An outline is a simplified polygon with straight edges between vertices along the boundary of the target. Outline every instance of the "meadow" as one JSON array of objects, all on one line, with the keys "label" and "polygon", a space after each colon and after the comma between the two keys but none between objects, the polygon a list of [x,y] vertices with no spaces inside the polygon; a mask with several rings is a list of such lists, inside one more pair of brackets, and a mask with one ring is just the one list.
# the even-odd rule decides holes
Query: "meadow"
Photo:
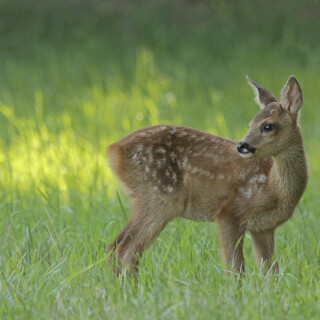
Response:
[{"label": "meadow", "polygon": [[[97,1],[91,5],[84,1],[33,2],[34,7],[15,0],[0,3],[0,233],[0,319],[307,319],[318,319],[320,315],[320,239],[319,210],[320,172],[319,168],[320,110],[320,46],[315,39],[320,38],[320,4],[315,1],[259,2],[254,9],[247,0],[240,5],[235,1],[200,2],[178,1],[174,4],[139,1],[135,4]],[[126,223],[130,205],[123,189],[108,167],[105,151],[109,144],[139,128],[160,123],[185,125],[238,141],[247,131],[249,122],[259,109],[245,78],[246,74],[263,85],[277,97],[289,76],[293,73],[301,84],[304,97],[300,120],[309,164],[309,183],[292,219],[278,229],[276,236],[276,254],[280,267],[279,276],[264,276],[255,264],[249,234],[245,238],[246,277],[241,284],[226,275],[219,247],[217,227],[213,224],[176,220],[169,224],[140,261],[139,280],[114,276],[107,267],[105,252],[107,246]]]}]

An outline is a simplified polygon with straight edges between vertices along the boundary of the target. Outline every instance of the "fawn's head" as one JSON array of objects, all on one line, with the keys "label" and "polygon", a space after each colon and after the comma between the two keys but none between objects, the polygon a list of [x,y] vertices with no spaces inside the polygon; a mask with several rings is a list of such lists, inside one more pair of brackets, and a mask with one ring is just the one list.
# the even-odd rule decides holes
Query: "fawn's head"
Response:
[{"label": "fawn's head", "polygon": [[303,101],[301,89],[296,79],[291,75],[281,92],[279,101],[267,90],[247,77],[248,83],[254,90],[256,96],[255,100],[262,109],[249,124],[249,131],[237,146],[238,151],[242,157],[247,158],[255,156],[259,157],[274,156],[282,152],[292,145],[299,136],[300,130],[297,121],[300,109]]}]

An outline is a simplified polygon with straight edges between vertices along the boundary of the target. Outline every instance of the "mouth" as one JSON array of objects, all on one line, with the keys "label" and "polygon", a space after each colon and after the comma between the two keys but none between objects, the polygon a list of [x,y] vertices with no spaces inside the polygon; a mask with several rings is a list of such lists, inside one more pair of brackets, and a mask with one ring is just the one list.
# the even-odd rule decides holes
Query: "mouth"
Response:
[{"label": "mouth", "polygon": [[249,158],[253,157],[254,154],[256,150],[256,148],[249,145],[249,144],[244,142],[240,142],[237,146],[237,150],[241,157],[245,158]]},{"label": "mouth", "polygon": [[253,157],[254,154],[252,152],[246,151],[242,151],[244,152],[239,153],[242,158],[249,158]]}]

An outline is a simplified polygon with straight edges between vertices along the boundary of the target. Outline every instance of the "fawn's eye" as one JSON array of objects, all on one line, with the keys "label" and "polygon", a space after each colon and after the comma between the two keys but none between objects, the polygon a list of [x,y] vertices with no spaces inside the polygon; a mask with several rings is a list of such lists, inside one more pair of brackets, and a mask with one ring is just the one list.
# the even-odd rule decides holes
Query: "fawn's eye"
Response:
[{"label": "fawn's eye", "polygon": [[267,133],[272,131],[273,129],[274,131],[275,126],[272,124],[265,124],[261,126],[261,132],[267,132]]}]

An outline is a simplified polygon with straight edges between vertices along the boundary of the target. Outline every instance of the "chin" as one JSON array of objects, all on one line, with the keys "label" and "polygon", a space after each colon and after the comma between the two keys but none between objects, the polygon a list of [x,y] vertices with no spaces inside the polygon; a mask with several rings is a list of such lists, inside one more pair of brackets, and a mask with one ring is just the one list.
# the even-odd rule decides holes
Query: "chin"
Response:
[{"label": "chin", "polygon": [[248,152],[246,153],[239,153],[241,157],[246,159],[251,158],[254,156],[254,153]]}]

